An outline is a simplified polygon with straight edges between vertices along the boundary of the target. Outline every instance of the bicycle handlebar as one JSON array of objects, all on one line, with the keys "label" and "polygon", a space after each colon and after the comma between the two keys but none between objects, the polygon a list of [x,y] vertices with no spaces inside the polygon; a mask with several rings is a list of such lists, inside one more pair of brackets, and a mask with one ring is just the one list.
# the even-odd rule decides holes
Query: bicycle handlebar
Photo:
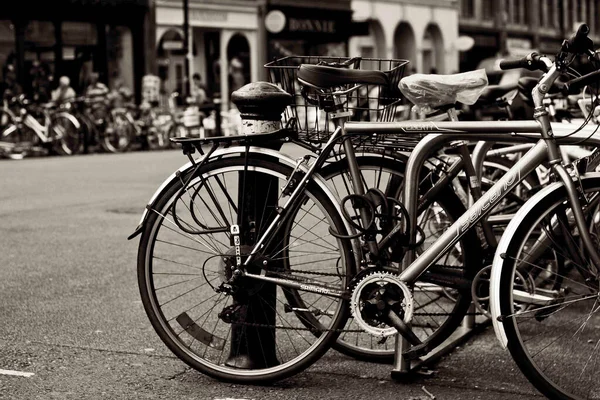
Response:
[{"label": "bicycle handlebar", "polygon": [[502,70],[518,69],[522,68],[527,69],[531,71],[535,71],[540,70],[546,72],[548,68],[547,64],[543,61],[542,56],[535,52],[533,52],[520,59],[516,60],[505,60],[501,61],[499,65]]},{"label": "bicycle handlebar", "polygon": [[578,54],[582,54],[593,55],[593,42],[588,36],[590,29],[587,24],[581,24],[578,28],[576,32],[567,40],[563,41],[562,48],[563,51]]},{"label": "bicycle handlebar", "polygon": [[597,70],[590,73],[580,77],[568,81],[565,85],[570,92],[578,90],[585,86],[586,86],[592,83],[600,81],[600,70]]}]

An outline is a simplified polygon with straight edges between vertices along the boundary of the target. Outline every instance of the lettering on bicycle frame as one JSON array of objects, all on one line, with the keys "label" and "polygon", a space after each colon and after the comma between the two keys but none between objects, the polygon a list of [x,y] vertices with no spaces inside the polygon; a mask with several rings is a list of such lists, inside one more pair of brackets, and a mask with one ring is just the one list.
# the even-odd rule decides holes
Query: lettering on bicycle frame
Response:
[{"label": "lettering on bicycle frame", "polygon": [[438,127],[435,123],[431,121],[425,122],[416,122],[411,125],[403,125],[401,129],[405,132],[461,132],[463,131],[446,128],[442,128]]},{"label": "lettering on bicycle frame", "polygon": [[468,209],[466,213],[457,220],[457,235],[460,235],[469,229],[485,214],[491,210],[506,194],[514,186],[521,181],[521,170],[519,168],[514,172],[509,171],[472,206]]}]

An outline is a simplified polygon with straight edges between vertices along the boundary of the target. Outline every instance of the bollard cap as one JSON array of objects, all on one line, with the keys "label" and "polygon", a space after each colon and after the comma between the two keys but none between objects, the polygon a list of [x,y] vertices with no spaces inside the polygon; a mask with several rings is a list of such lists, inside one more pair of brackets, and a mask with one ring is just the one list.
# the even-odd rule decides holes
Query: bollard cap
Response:
[{"label": "bollard cap", "polygon": [[242,119],[271,120],[280,120],[283,112],[287,106],[291,104],[293,100],[293,96],[277,86],[267,82],[253,82],[242,87],[232,93],[231,100],[236,105],[240,112]]}]

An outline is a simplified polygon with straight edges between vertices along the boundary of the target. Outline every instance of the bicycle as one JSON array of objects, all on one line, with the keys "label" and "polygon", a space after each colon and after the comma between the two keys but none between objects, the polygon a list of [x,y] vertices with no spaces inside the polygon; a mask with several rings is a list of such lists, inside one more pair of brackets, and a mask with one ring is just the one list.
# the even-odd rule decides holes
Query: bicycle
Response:
[{"label": "bicycle", "polygon": [[[5,104],[0,113],[1,126],[0,147],[7,157],[14,159],[21,159],[30,154],[44,152],[55,152],[59,154],[72,155],[72,144],[80,126],[79,122],[69,113],[59,109],[54,103],[39,105],[33,104],[22,95],[11,100],[10,104]],[[11,108],[17,110],[12,112]]]},{"label": "bicycle", "polygon": [[70,110],[80,123],[81,127],[79,133],[77,145],[74,149],[74,152],[88,152],[90,147],[99,145],[104,151],[115,153],[126,151],[129,147],[134,137],[134,129],[127,117],[124,108],[112,108],[107,98],[91,99],[83,96],[74,99],[68,102]]},{"label": "bicycle", "polygon": [[[411,358],[431,350],[411,332],[412,295],[411,286],[428,270],[436,272],[434,263],[445,253],[452,252],[456,243],[525,176],[549,155],[561,183],[550,186],[545,192],[560,188],[568,193],[575,223],[577,236],[596,265],[600,263],[588,233],[575,186],[559,160],[556,144],[549,133],[549,124],[541,102],[544,88],[556,78],[575,53],[588,53],[587,30],[583,27],[564,46],[556,64],[545,58],[537,59],[551,68],[537,86],[535,97],[540,124],[505,122],[484,124],[463,122],[433,123],[348,123],[344,130],[338,125],[320,154],[312,164],[296,163],[277,151],[250,146],[265,137],[239,139],[244,145],[218,149],[234,140],[225,138],[182,140],[188,156],[193,148],[201,152],[203,143],[212,143],[211,149],[197,162],[193,159],[169,179],[153,197],[135,234],[142,234],[138,259],[138,275],[144,305],[154,327],[171,350],[190,365],[213,377],[244,382],[281,379],[309,366],[332,344],[343,325],[348,300],[355,317],[364,328],[383,338],[399,332],[414,346],[405,356]],[[380,137],[399,132],[441,132],[445,129],[459,131],[446,136],[459,140],[483,133],[494,139],[510,133],[536,135],[543,137],[512,169],[410,265],[398,275],[389,260],[394,250],[387,247],[393,240],[395,248],[406,249],[402,262],[408,265],[416,243],[416,205],[420,157],[445,140],[440,134],[428,136],[418,144],[408,161],[406,183],[414,189],[405,191],[405,212],[393,201],[373,193],[381,205],[376,207],[360,183],[350,141],[344,141],[344,149],[353,177],[358,222],[345,214],[318,173],[338,140],[376,134]],[[215,295],[204,300],[231,300],[231,296],[250,297],[272,283],[288,303],[276,303],[278,322],[288,328],[273,339],[284,341],[276,355],[284,361],[271,359],[253,368],[241,368],[223,362],[222,351],[229,338],[230,328],[217,325],[223,320],[248,330],[240,308],[215,304],[203,314],[190,316],[191,311],[205,303],[192,300],[185,312],[177,314],[175,300],[182,306],[183,296],[195,289],[180,277],[191,273],[173,274],[172,268],[187,265],[183,251],[192,249],[191,244],[181,245],[157,237],[163,223],[173,232],[210,251],[196,279],[205,278],[209,271],[223,282],[214,284]],[[245,188],[266,178],[280,180],[282,185],[268,185],[272,189],[282,187],[281,200],[271,207],[255,198],[253,203],[274,217],[231,224],[246,208],[236,206],[236,198],[244,203]],[[330,260],[310,259],[307,268],[317,268],[316,278],[300,279],[301,273],[289,266],[290,252],[297,251],[292,241],[310,231],[299,224],[306,218],[310,229],[321,226],[311,241],[326,243]],[[326,70],[329,76],[304,75],[302,66],[298,74],[305,84],[315,86],[340,106],[339,97],[348,94],[331,88],[342,84],[386,82],[385,74],[363,74]],[[541,294],[517,290],[519,305],[535,309]],[[513,291],[501,291],[495,303],[514,310]],[[372,236],[380,231],[383,217],[392,222],[393,230],[378,243]],[[211,332],[197,324],[207,322],[217,305],[222,313]],[[188,284],[186,289],[168,301],[158,291]],[[225,173],[231,173],[234,182],[248,184],[239,191],[226,184]],[[584,188],[600,185],[597,175],[580,179]],[[572,86],[585,84],[597,79],[597,73],[572,82]],[[251,328],[272,331],[283,327],[272,322]],[[558,300],[547,295],[543,307],[557,309]],[[299,246],[308,245],[307,253],[317,257],[314,243],[300,242]],[[304,343],[290,339],[292,334],[308,343],[299,351],[293,347]],[[291,134],[284,130],[268,136],[270,140]],[[168,249],[162,257],[153,256],[157,248]],[[367,249],[363,249],[356,239],[364,235]],[[283,317],[286,310],[289,317],[299,319],[293,325]],[[506,285],[514,285],[515,267],[512,278],[502,280]],[[162,261],[171,266],[161,270],[157,266]],[[197,208],[214,210],[212,214],[199,212]],[[541,391],[545,390],[539,381],[531,380]],[[208,350],[220,353],[209,360]],[[504,313],[506,320],[514,320],[514,315]],[[331,264],[322,272],[319,263]],[[315,306],[324,297],[332,300]],[[374,212],[379,207],[387,208],[387,212]],[[163,278],[168,280],[162,285],[155,284]],[[224,200],[225,207],[219,207],[219,200]],[[208,271],[208,262],[216,270]],[[359,273],[356,263],[365,269]],[[219,243],[229,250],[219,250]],[[300,228],[296,237],[291,233]]]}]

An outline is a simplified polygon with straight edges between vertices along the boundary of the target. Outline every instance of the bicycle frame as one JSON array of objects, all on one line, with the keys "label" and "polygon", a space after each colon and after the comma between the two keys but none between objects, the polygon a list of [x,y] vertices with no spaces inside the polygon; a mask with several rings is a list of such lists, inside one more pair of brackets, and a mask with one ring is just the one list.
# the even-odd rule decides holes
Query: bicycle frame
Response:
[{"label": "bicycle frame", "polygon": [[[404,258],[403,267],[399,278],[411,285],[448,250],[454,246],[466,232],[474,227],[509,193],[544,161],[549,161],[558,177],[566,187],[572,207],[575,211],[574,219],[580,229],[585,246],[592,256],[594,264],[600,265],[600,257],[593,248],[591,239],[585,230],[585,223],[573,181],[561,163],[559,147],[553,137],[547,112],[541,105],[537,110],[536,121],[466,122],[452,122],[414,121],[391,123],[345,123],[344,117],[333,133],[314,163],[309,168],[301,183],[295,189],[287,203],[282,208],[282,212],[275,218],[259,240],[244,265],[248,266],[260,249],[265,246],[277,225],[285,216],[285,211],[295,200],[311,179],[313,174],[321,167],[337,142],[353,136],[370,134],[383,135],[418,133],[430,134],[419,143],[412,153],[406,168],[404,204],[408,211],[410,227],[415,227],[417,216],[418,180],[423,164],[432,152],[446,143],[457,140],[481,139],[481,135],[490,140],[506,141],[507,135],[541,139],[494,185],[424,252],[415,260],[414,251],[408,251]],[[351,142],[346,139],[344,146],[355,193],[360,194],[364,192]],[[273,278],[251,274],[245,275],[260,280],[270,280],[284,286],[294,287],[311,292],[325,293],[336,297],[345,296],[343,294],[291,282],[285,279]],[[555,70],[545,78],[546,81],[555,79],[559,72]],[[411,241],[415,241],[416,230],[411,233]],[[368,243],[370,250],[374,247],[372,243]],[[540,300],[531,298],[532,303]]]},{"label": "bicycle frame", "polygon": [[[404,203],[409,212],[411,228],[416,226],[416,214],[419,178],[422,165],[434,150],[451,141],[479,138],[483,135],[491,140],[506,140],[508,134],[523,134],[530,138],[542,135],[541,126],[533,121],[517,122],[513,121],[497,122],[410,122],[392,123],[347,123],[344,127],[340,126],[335,130],[314,163],[309,167],[301,183],[295,189],[286,203],[259,240],[250,255],[243,264],[248,267],[260,249],[268,244],[268,239],[273,235],[275,227],[285,218],[285,212],[295,200],[321,166],[327,159],[330,152],[340,140],[377,131],[379,135],[391,135],[410,132],[428,133],[439,132],[428,136],[419,143],[411,155],[406,169]],[[520,160],[512,169],[460,218],[426,251],[420,256],[415,264],[408,267],[407,262],[413,262],[414,254],[409,251],[405,256],[406,269],[399,278],[413,285],[421,274],[438,260],[444,252],[458,242],[465,232],[472,228],[516,186],[541,163],[547,159],[546,141],[540,140],[537,145]],[[246,276],[260,280],[276,282],[281,285],[338,297],[344,297],[343,293],[323,292],[320,287],[301,287],[296,283],[278,278],[271,278],[254,274],[245,273]],[[364,191],[361,187],[359,171],[353,172],[352,164],[357,169],[357,165],[348,154],[354,151],[350,144],[345,150],[350,166],[350,173],[353,179],[355,192]],[[412,231],[413,239],[416,231]]]}]

